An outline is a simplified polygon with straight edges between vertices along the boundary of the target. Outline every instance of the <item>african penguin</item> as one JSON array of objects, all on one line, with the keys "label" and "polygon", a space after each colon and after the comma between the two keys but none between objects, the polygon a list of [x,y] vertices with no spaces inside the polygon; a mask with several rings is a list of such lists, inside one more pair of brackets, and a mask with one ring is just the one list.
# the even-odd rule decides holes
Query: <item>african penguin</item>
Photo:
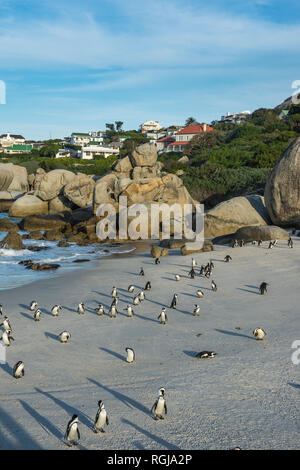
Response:
[{"label": "african penguin", "polygon": [[205,297],[204,296],[203,290],[202,292],[199,288],[197,291],[197,297],[201,298]]},{"label": "african penguin", "polygon": [[145,300],[145,295],[143,289],[139,294],[139,301],[141,302]]},{"label": "african penguin", "polygon": [[72,417],[72,419],[68,422],[66,432],[64,438],[66,440],[66,444],[70,447],[73,445],[77,445],[79,440],[80,440],[80,433],[78,427],[78,416],[74,414]]},{"label": "african penguin", "polygon": [[189,272],[188,274],[193,280],[195,277],[195,271],[193,267]]},{"label": "african penguin", "polygon": [[104,306],[101,304],[99,304],[97,308],[95,310],[97,311],[97,315],[101,316],[102,315],[104,314]]},{"label": "african penguin", "polygon": [[157,258],[156,257],[155,262],[156,265],[160,264],[160,260],[161,259]]},{"label": "african penguin", "polygon": [[115,305],[113,304],[112,304],[109,310],[109,312],[111,316],[111,318],[116,318],[117,314],[117,309]]},{"label": "african penguin", "polygon": [[266,282],[262,282],[260,285],[260,287],[259,287],[261,295],[263,295],[267,292],[267,288],[268,284]]},{"label": "african penguin", "polygon": [[161,319],[161,322],[160,323],[165,325],[168,320],[166,313],[166,309],[167,308],[163,307],[161,312],[159,316],[158,315],[158,320]]},{"label": "african penguin", "polygon": [[213,351],[203,351],[199,352],[196,356],[196,358],[204,359],[208,358],[212,358],[216,356],[217,353]]},{"label": "african penguin", "polygon": [[132,293],[133,292],[135,287],[133,286],[135,285],[130,285],[128,288],[128,292]]},{"label": "african penguin", "polygon": [[133,349],[128,347],[124,350],[126,350],[127,354],[126,362],[131,363],[133,363],[135,360],[135,353]]},{"label": "african penguin", "polygon": [[14,341],[14,339],[11,335],[11,331],[9,330],[5,330],[3,333],[2,338],[3,344],[8,347],[11,345],[11,341]]},{"label": "african penguin", "polygon": [[178,295],[176,294],[174,294],[170,307],[170,308],[175,309],[177,304],[178,299]]},{"label": "african penguin", "polygon": [[116,298],[117,296],[117,290],[115,286],[114,285],[112,292],[111,291],[111,296]]},{"label": "african penguin", "polygon": [[133,305],[138,305],[140,302],[139,297],[137,294],[133,299]]},{"label": "african penguin", "polygon": [[56,305],[52,307],[51,312],[54,317],[57,317],[59,313],[62,308],[60,305]]},{"label": "african penguin", "polygon": [[263,329],[258,327],[259,328],[257,328],[253,331],[253,335],[258,339],[256,340],[262,340],[266,334],[266,333]]},{"label": "african penguin", "polygon": [[193,316],[199,316],[200,312],[200,306],[196,304],[195,303],[195,307],[193,312]]},{"label": "african penguin", "polygon": [[105,423],[107,425],[109,425],[109,422],[107,413],[104,406],[103,402],[100,400],[98,403],[98,409],[94,422],[94,432],[96,433],[100,432],[99,431],[103,433],[105,432],[104,427]]},{"label": "african penguin", "polygon": [[211,283],[212,289],[215,293],[217,290],[217,286],[214,280],[213,279]]},{"label": "african penguin", "polygon": [[29,311],[33,311],[37,308],[38,302],[36,300],[33,300],[30,305],[29,309],[31,310]]},{"label": "african penguin", "polygon": [[291,238],[291,236],[288,241],[288,246],[289,248],[293,248],[293,242]]},{"label": "african penguin", "polygon": [[0,326],[4,326],[4,329],[7,331],[12,331],[12,330],[9,320],[7,316],[4,316],[4,320],[3,321],[0,325]]},{"label": "african penguin", "polygon": [[61,343],[67,343],[71,337],[71,335],[68,331],[65,331],[61,332],[58,336],[60,339]]},{"label": "african penguin", "polygon": [[36,321],[40,321],[40,317],[42,312],[41,311],[40,309],[37,309],[34,314],[34,320]]},{"label": "african penguin", "polygon": [[78,305],[77,310],[78,314],[83,314],[85,313],[85,309],[84,304],[85,303],[81,302]]},{"label": "african penguin", "polygon": [[133,317],[134,313],[131,305],[127,305],[127,306],[128,307],[123,310],[127,310],[128,317]]},{"label": "african penguin", "polygon": [[144,270],[141,266],[139,274],[140,276],[144,276],[145,275]]},{"label": "african penguin", "polygon": [[17,379],[21,378],[21,375],[23,378],[25,374],[24,367],[24,362],[20,361],[18,361],[15,365],[13,369],[13,376]]},{"label": "african penguin", "polygon": [[0,305],[0,314],[2,317],[3,313],[3,307],[1,303]]},{"label": "african penguin", "polygon": [[163,414],[163,413],[167,414],[167,408],[166,401],[164,395],[165,395],[165,391],[164,389],[160,389],[158,398],[154,403],[151,409],[151,413],[153,413],[153,419],[156,420],[160,419],[164,419]]},{"label": "african penguin", "polygon": [[178,281],[180,281],[180,276],[176,274],[175,276],[175,280]]},{"label": "african penguin", "polygon": [[231,259],[232,261],[232,259],[230,255],[226,255],[224,259],[224,261],[228,263]]},{"label": "african penguin", "polygon": [[144,290],[150,290],[151,289],[151,285],[150,281],[148,281],[145,286]]}]

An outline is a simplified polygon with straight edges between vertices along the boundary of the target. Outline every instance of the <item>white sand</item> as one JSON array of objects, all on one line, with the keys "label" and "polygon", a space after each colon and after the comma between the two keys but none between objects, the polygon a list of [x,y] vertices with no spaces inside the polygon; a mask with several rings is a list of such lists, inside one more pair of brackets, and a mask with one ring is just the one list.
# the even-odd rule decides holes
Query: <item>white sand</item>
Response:
[{"label": "white sand", "polygon": [[[291,343],[300,338],[299,286],[300,270],[300,238],[294,238],[294,249],[288,249],[285,241],[272,250],[267,250],[267,241],[262,247],[252,246],[237,248],[216,247],[216,252],[196,255],[198,265],[214,259],[215,268],[212,278],[217,282],[218,292],[211,292],[210,281],[198,275],[193,281],[186,276],[192,259],[175,254],[162,259],[157,267],[149,254],[128,258],[100,260],[95,266],[1,293],[0,300],[11,322],[15,341],[7,352],[8,365],[0,366],[0,449],[66,449],[62,440],[67,424],[73,413],[78,413],[82,448],[91,449],[226,449],[238,446],[244,449],[287,449],[300,448],[299,413],[300,391],[300,367],[291,363]],[[143,287],[148,279],[153,285],[141,306],[135,307],[136,316],[131,320],[123,310],[131,297],[126,290],[130,283]],[[110,305],[110,294],[113,284],[119,287],[119,314],[117,319],[97,316],[93,310],[99,302]],[[168,414],[165,420],[157,422],[152,419],[149,411],[161,386],[166,387]],[[110,421],[106,434],[97,435],[91,430],[99,399],[104,401]],[[174,291],[179,295],[178,310],[167,310],[169,321],[165,327],[156,320],[163,306],[169,307]],[[27,307],[32,299],[37,299],[44,313],[39,323],[35,323]],[[14,379],[11,372],[13,365],[21,358],[25,363],[25,377],[19,380]],[[197,360],[193,354],[205,349],[217,351],[215,359]],[[262,326],[268,332],[263,342],[256,341],[252,336],[253,328]],[[63,345],[54,337],[66,328],[72,335],[70,343]],[[127,346],[133,347],[136,353],[136,364],[126,364],[125,359]],[[57,303],[64,305],[63,311],[57,319],[50,316],[50,308]],[[260,296],[257,288],[263,280],[270,284],[268,295]],[[78,301],[85,301],[87,312],[83,317],[76,313]],[[191,316],[195,302],[201,305],[200,317]],[[200,287],[205,293],[204,299],[196,299],[195,292]],[[228,264],[222,261],[228,252],[234,260]],[[137,276],[141,265],[145,268],[145,278]],[[175,272],[182,276],[180,283],[174,280]]]}]

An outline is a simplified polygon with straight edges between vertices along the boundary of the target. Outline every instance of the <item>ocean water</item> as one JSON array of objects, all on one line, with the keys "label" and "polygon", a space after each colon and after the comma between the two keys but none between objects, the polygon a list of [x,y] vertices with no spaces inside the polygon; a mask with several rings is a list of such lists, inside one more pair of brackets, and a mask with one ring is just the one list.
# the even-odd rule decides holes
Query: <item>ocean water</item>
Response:
[{"label": "ocean water", "polygon": [[[91,261],[99,259],[112,254],[127,253],[134,251],[135,247],[128,247],[120,245],[108,244],[94,244],[84,247],[79,246],[72,242],[69,247],[57,247],[58,241],[53,242],[41,240],[25,240],[23,242],[25,246],[37,246],[48,247],[48,249],[34,252],[25,248],[24,250],[16,250],[0,248],[0,290],[10,289],[33,282],[39,279],[45,279],[58,276],[67,271],[88,267],[92,263],[73,263],[77,259],[88,259]],[[59,264],[61,267],[56,270],[38,272],[28,269],[23,265],[18,264],[20,261],[29,259],[39,263],[50,263]],[[0,232],[0,242],[7,234],[7,232]],[[0,218],[8,217],[7,213],[0,213]],[[22,219],[8,218],[16,223]],[[21,235],[28,232],[19,231]]]}]

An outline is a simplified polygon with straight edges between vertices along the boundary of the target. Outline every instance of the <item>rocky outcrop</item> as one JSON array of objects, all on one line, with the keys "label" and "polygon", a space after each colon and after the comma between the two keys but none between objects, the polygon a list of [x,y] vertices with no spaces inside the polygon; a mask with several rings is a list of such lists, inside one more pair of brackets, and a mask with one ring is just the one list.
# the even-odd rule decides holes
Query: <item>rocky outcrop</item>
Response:
[{"label": "rocky outcrop", "polygon": [[4,219],[0,219],[0,231],[9,232],[17,232],[19,229],[18,225],[14,223],[9,219],[7,218],[2,218]]},{"label": "rocky outcrop", "polygon": [[11,206],[13,204],[14,200],[23,195],[23,193],[16,191],[0,191],[0,212],[7,212]]},{"label": "rocky outcrop", "polygon": [[8,190],[9,187],[13,180],[14,176],[12,169],[12,165],[0,163],[0,191],[4,191]]},{"label": "rocky outcrop", "polygon": [[44,201],[49,201],[53,199],[59,195],[63,187],[72,181],[76,176],[75,174],[68,170],[56,169],[58,170],[53,170],[43,175],[41,179],[40,183],[35,191],[35,195]]},{"label": "rocky outcrop", "polygon": [[77,206],[83,208],[92,205],[95,183],[93,179],[87,175],[81,174],[77,174],[73,180],[64,187],[64,195],[66,198]]},{"label": "rocky outcrop", "polygon": [[273,223],[277,225],[281,225],[286,226],[300,223],[300,137],[298,137],[287,149],[276,163],[270,174],[265,187],[265,203]]},{"label": "rocky outcrop", "polygon": [[49,202],[49,214],[55,214],[66,211],[71,212],[78,207],[63,195],[61,194],[50,201]]},{"label": "rocky outcrop", "polygon": [[153,167],[155,164],[157,160],[157,153],[156,146],[152,144],[148,143],[138,146],[132,153],[131,158],[130,158],[133,163],[134,168],[135,167]]},{"label": "rocky outcrop", "polygon": [[38,214],[48,214],[48,203],[33,195],[27,194],[15,200],[9,209],[9,215],[12,217],[24,217],[29,215]]},{"label": "rocky outcrop", "polygon": [[21,236],[17,233],[15,232],[11,232],[7,234],[7,235],[0,243],[0,248],[12,249],[17,250],[25,249],[25,245],[23,244]]},{"label": "rocky outcrop", "polygon": [[15,165],[9,164],[12,165],[13,179],[11,183],[8,188],[8,191],[17,191],[23,193],[27,192],[29,188],[28,182],[28,178],[27,169],[24,167],[17,165]]},{"label": "rocky outcrop", "polygon": [[184,256],[189,255],[194,253],[207,252],[212,251],[213,249],[213,243],[209,240],[204,240],[204,242],[189,242],[185,244],[185,245],[181,247],[181,254]]},{"label": "rocky outcrop", "polygon": [[266,225],[271,223],[267,210],[265,206],[263,197],[256,195],[251,195],[253,196],[236,197],[218,204],[216,207],[205,213],[204,222],[204,230],[205,238],[210,238],[233,233],[240,228],[244,226],[255,225]]},{"label": "rocky outcrop", "polygon": [[248,226],[239,229],[233,236],[234,239],[240,240],[244,240],[245,242],[256,241],[260,240],[265,241],[278,239],[279,240],[288,240],[290,236],[287,231],[277,226]]},{"label": "rocky outcrop", "polygon": [[70,224],[62,217],[58,215],[50,215],[46,216],[40,215],[31,215],[26,217],[21,221],[19,225],[22,230],[29,231],[35,231],[57,229],[64,233],[69,230],[71,230]]}]

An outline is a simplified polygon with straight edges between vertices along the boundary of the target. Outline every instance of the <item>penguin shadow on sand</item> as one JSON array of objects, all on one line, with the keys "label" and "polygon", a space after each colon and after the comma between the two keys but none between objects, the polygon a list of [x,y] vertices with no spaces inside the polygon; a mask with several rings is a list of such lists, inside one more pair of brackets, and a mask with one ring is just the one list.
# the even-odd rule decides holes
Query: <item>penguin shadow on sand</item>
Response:
[{"label": "penguin shadow on sand", "polygon": [[247,287],[251,289],[255,289],[256,290],[252,290],[241,288],[237,288],[237,290],[239,290],[254,294],[259,295],[261,295],[259,291],[257,286],[247,285],[244,286]]},{"label": "penguin shadow on sand", "polygon": [[[35,390],[39,393],[43,395],[51,400],[58,406],[64,410],[67,414],[67,420],[71,418],[74,414],[77,414],[80,422],[81,423],[89,428],[93,428],[93,422],[88,415],[78,409],[71,406],[67,403],[57,398],[49,392],[42,391],[40,388],[36,387],[35,386]],[[67,426],[67,422],[66,420],[66,424]],[[64,431],[65,433],[65,428]]]},{"label": "penguin shadow on sand", "polygon": [[195,355],[199,352],[187,350],[183,350],[183,353],[188,356],[194,358],[197,356]]},{"label": "penguin shadow on sand", "polygon": [[53,423],[43,416],[30,405],[22,400],[19,400],[19,402],[23,407],[37,422],[42,428],[43,430],[49,434],[51,434],[58,439],[61,440],[63,439],[64,435]]},{"label": "penguin shadow on sand", "polygon": [[241,337],[249,339],[257,341],[256,340],[256,338],[251,336],[235,332],[226,330],[218,329],[217,328],[214,330],[220,333],[225,334],[232,336]]},{"label": "penguin shadow on sand", "polygon": [[[197,288],[198,289],[203,290],[212,291],[211,287],[196,286]],[[195,285],[189,284],[187,285],[194,288],[195,288]],[[211,282],[211,280],[208,280],[208,282]]]},{"label": "penguin shadow on sand", "polygon": [[[18,421],[14,419],[12,413],[8,413],[5,409],[0,407],[0,425],[1,429],[0,442],[0,448],[7,450],[25,449],[36,450],[42,450],[42,448],[32,437],[27,431],[25,427],[22,427]],[[12,437],[11,441],[6,435],[5,437],[4,429],[7,429]],[[13,435],[11,434],[13,429]]]},{"label": "penguin shadow on sand", "polygon": [[33,311],[31,316],[30,314],[24,312],[20,312],[20,314],[26,318],[31,319],[29,320],[34,320],[34,318],[33,313],[34,313]]},{"label": "penguin shadow on sand", "polygon": [[4,370],[8,375],[12,376],[13,374],[13,368],[9,366],[10,365],[6,362],[3,364],[0,363],[0,371],[1,369]]},{"label": "penguin shadow on sand", "polygon": [[103,351],[121,360],[126,362],[126,356],[124,355],[122,355],[116,352],[103,347],[99,347],[99,350]]},{"label": "penguin shadow on sand", "polygon": [[61,342],[59,336],[49,332],[44,332],[45,337],[48,339],[50,338],[51,339],[55,341]]},{"label": "penguin shadow on sand", "polygon": [[137,431],[161,445],[167,449],[172,450],[179,450],[181,449],[177,446],[167,441],[144,429],[138,425],[132,422],[125,418],[120,419],[123,423],[132,427]]},{"label": "penguin shadow on sand", "polygon": [[298,389],[300,392],[300,384],[295,383],[291,382],[288,382],[287,384],[292,387]]},{"label": "penguin shadow on sand", "polygon": [[114,396],[117,399],[123,403],[129,408],[135,408],[139,410],[147,415],[151,415],[150,410],[150,409],[146,407],[141,403],[134,399],[129,397],[126,395],[113,389],[103,385],[97,381],[93,379],[89,378],[87,378],[88,381],[108,392]]}]

